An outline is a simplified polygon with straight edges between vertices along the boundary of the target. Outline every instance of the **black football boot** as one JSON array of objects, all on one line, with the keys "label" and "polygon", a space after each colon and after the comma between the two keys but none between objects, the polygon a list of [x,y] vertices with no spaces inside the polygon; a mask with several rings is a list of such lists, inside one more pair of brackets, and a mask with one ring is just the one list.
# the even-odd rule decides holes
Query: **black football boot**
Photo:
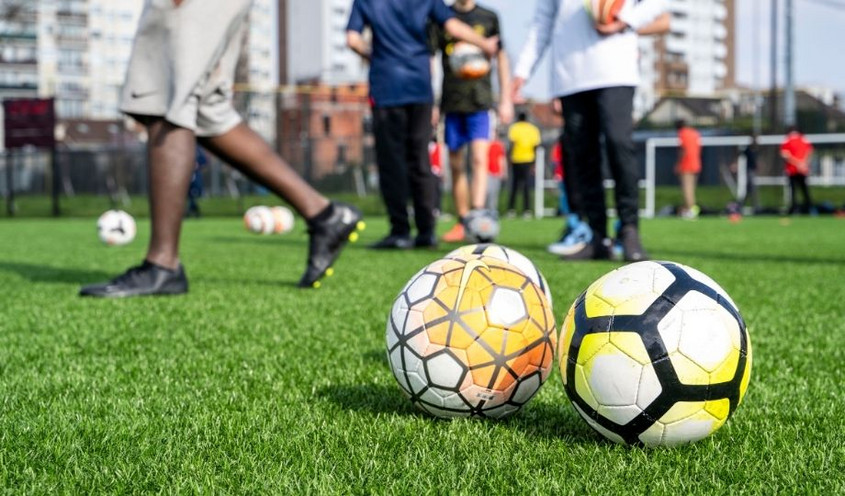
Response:
[{"label": "black football boot", "polygon": [[299,288],[319,288],[321,284],[320,280],[325,276],[330,276],[334,273],[332,265],[339,256],[345,245],[350,241],[355,242],[358,238],[358,232],[365,228],[361,212],[353,206],[344,203],[332,202],[330,215],[326,219],[309,222],[308,232],[310,236],[308,260],[306,270],[298,284]]},{"label": "black football boot", "polygon": [[165,268],[145,260],[140,266],[132,267],[123,274],[107,282],[89,285],[82,287],[79,292],[80,296],[108,298],[122,298],[139,296],[162,295],[176,295],[188,292],[188,283],[184,269],[181,265],[175,270]]}]

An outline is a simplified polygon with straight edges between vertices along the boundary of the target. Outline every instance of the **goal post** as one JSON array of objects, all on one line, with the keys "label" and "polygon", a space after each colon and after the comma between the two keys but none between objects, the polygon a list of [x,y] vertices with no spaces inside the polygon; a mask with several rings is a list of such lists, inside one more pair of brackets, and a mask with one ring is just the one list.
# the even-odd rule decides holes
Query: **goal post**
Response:
[{"label": "goal post", "polygon": [[[702,153],[711,152],[709,157],[703,156],[702,170],[720,168],[729,163],[736,171],[720,176],[717,184],[726,185],[734,199],[744,199],[749,190],[749,175],[745,156],[742,152],[752,141],[752,135],[734,135],[730,136],[705,136],[701,138]],[[654,137],[643,140],[640,158],[644,159],[643,176],[638,183],[644,200],[639,214],[644,218],[654,218],[660,208],[657,204],[657,189],[659,177],[663,179],[660,184],[667,184],[667,167],[674,167],[674,161],[664,156],[660,158],[660,152],[679,148],[679,139],[673,137]],[[808,185],[822,187],[845,187],[845,132],[824,134],[808,134],[804,136],[815,148]],[[753,183],[759,187],[778,187],[783,189],[782,203],[776,207],[781,208],[789,202],[789,181],[782,171],[783,165],[778,149],[786,136],[779,134],[758,136],[758,169]],[[554,210],[544,208],[545,191],[553,191],[557,195],[557,182],[547,176],[548,172],[545,166],[545,154],[538,154],[535,170],[535,217],[554,215]],[[603,182],[606,189],[613,188],[614,182],[608,179]],[[609,215],[615,215],[614,209],[609,209]],[[760,157],[765,150],[766,161]]]}]

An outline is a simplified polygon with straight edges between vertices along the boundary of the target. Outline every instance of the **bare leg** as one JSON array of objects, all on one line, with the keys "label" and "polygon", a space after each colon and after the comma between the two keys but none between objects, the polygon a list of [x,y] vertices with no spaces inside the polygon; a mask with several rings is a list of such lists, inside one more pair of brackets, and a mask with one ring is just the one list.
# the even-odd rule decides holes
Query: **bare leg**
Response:
[{"label": "bare leg", "polygon": [[471,205],[473,209],[481,209],[485,208],[487,189],[487,181],[489,154],[489,142],[485,140],[475,140],[471,142],[472,158],[472,203]]},{"label": "bare leg", "polygon": [[452,178],[452,189],[456,212],[459,218],[465,218],[469,212],[470,207],[469,188],[464,160],[464,148],[457,150],[450,150],[449,155]]},{"label": "bare leg", "polygon": [[194,166],[195,152],[195,134],[190,130],[176,126],[162,119],[158,119],[149,123],[148,128],[149,138],[148,151],[150,191],[149,197],[151,220],[151,236],[146,258],[150,262],[173,270],[179,266],[178,248],[183,214],[185,210],[186,198]]},{"label": "bare leg", "polygon": [[241,123],[230,131],[220,136],[199,139],[204,147],[254,180],[264,185],[291,204],[306,219],[311,219],[328,207],[329,200],[317,192],[306,182],[256,133],[245,124]]}]

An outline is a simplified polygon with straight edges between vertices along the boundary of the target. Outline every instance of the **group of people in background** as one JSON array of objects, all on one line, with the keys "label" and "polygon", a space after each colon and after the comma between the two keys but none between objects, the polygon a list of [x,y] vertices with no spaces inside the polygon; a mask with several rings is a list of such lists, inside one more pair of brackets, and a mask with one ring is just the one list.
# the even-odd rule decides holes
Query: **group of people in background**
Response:
[{"label": "group of people in background", "polygon": [[[432,134],[431,123],[423,133],[424,113],[436,123],[443,116],[457,221],[442,239],[457,242],[465,237],[467,217],[480,210],[492,210],[488,197],[491,180],[490,145],[493,135],[491,112],[495,108],[500,123],[507,126],[513,117],[513,104],[548,48],[552,51],[552,90],[561,107],[567,139],[561,150],[567,200],[571,210],[562,236],[548,249],[566,259],[606,259],[610,257],[605,198],[600,164],[601,146],[605,147],[615,186],[615,200],[621,223],[617,233],[627,261],[647,259],[639,234],[638,169],[634,154],[632,113],[634,89],[639,84],[637,36],[665,33],[670,25],[665,0],[645,0],[627,3],[612,22],[597,23],[580,0],[538,0],[532,25],[512,75],[503,47],[498,17],[472,0],[458,0],[449,8],[440,0],[354,0],[346,43],[369,63],[380,186],[391,221],[390,232],[372,247],[386,249],[434,246],[435,180],[430,168],[420,163]],[[508,132],[511,189],[508,199],[508,211],[516,211],[517,193],[523,192],[523,213],[530,211],[530,173],[536,159],[536,149],[542,142],[538,129],[523,114]],[[469,81],[456,76],[448,59],[459,41],[476,45],[496,63],[500,94],[495,98],[489,76]],[[433,52],[442,52],[443,84],[439,106],[435,106],[432,88]],[[412,238],[406,206],[409,194],[413,198],[417,235]],[[467,148],[471,151],[471,182],[464,159]],[[370,43],[363,34],[368,27],[373,36]]]},{"label": "group of people in background", "polygon": [[[610,259],[611,247],[620,246],[626,262],[648,259],[639,235],[639,172],[634,153],[632,112],[634,91],[638,83],[638,36],[666,33],[670,26],[666,0],[627,1],[613,19],[598,23],[583,0],[538,0],[529,32],[513,72],[504,49],[498,15],[470,0],[456,0],[450,8],[441,0],[354,0],[347,28],[347,45],[369,63],[369,80],[379,185],[389,215],[390,231],[371,247],[382,250],[437,247],[436,214],[439,207],[438,181],[432,171],[429,142],[442,115],[458,221],[445,238],[460,241],[470,216],[495,212],[498,205],[497,183],[505,174],[505,145],[494,138],[493,109],[503,126],[514,118],[514,104],[545,52],[551,48],[552,90],[565,122],[558,160],[568,215],[562,235],[547,250],[569,260]],[[309,238],[307,264],[298,285],[304,288],[319,287],[348,241],[364,228],[361,212],[352,205],[332,201],[318,192],[244,122],[232,105],[234,79],[252,0],[166,1],[145,3],[121,99],[121,110],[146,127],[148,135],[151,235],[144,261],[112,280],[82,287],[81,296],[120,297],[187,293],[189,283],[178,254],[187,193],[197,167],[196,143],[289,203],[307,222]],[[530,211],[529,179],[541,133],[522,113],[508,133],[511,186],[507,209],[515,210],[517,192],[523,191],[523,213]],[[495,98],[490,75],[470,80],[456,76],[449,60],[460,42],[474,45],[497,68],[499,95]],[[684,189],[685,211],[695,215],[694,183],[700,168],[700,144],[696,132],[680,127],[683,153],[678,169]],[[810,204],[806,183],[811,146],[794,132],[781,149],[794,192],[800,189]],[[614,197],[618,219],[613,241],[609,236],[601,163],[604,154],[615,184]],[[443,53],[442,99],[436,107],[432,89],[433,52]],[[471,151],[471,181],[467,178],[465,151]],[[406,203],[413,201],[415,236]],[[189,212],[200,214],[193,200]]]}]

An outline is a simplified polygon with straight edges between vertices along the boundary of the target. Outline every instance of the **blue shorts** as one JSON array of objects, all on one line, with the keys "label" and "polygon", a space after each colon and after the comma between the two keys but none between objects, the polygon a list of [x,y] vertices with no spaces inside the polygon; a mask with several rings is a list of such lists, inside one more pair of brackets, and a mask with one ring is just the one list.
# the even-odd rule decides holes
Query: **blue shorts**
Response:
[{"label": "blue shorts", "polygon": [[475,140],[490,141],[490,115],[488,110],[471,113],[450,113],[446,114],[445,123],[445,141],[449,150],[459,150],[465,145]]}]

